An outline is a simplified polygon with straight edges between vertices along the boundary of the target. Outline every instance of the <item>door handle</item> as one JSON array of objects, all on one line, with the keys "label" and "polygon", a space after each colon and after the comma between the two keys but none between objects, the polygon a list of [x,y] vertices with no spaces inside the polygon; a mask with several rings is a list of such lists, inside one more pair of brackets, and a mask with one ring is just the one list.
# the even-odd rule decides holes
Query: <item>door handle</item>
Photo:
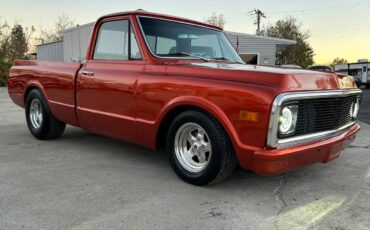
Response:
[{"label": "door handle", "polygon": [[81,74],[83,76],[90,76],[88,77],[93,76],[94,76],[94,73],[91,71],[82,71]]}]

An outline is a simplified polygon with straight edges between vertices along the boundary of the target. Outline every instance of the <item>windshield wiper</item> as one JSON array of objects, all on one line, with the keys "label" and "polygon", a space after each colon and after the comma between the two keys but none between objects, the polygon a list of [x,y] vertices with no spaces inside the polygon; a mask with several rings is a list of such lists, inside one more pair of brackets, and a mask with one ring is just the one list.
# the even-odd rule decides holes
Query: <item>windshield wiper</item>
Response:
[{"label": "windshield wiper", "polygon": [[235,63],[244,64],[244,63],[237,61],[228,59],[225,57],[216,57],[214,58],[209,59],[212,60],[217,60],[231,62]]},{"label": "windshield wiper", "polygon": [[211,60],[200,56],[189,54],[191,53],[182,52],[178,52],[176,53],[170,53],[167,55],[165,56],[179,56],[179,55],[193,58],[206,61],[207,62],[208,62]]},{"label": "windshield wiper", "polygon": [[215,58],[211,58],[211,60],[223,60],[230,61],[230,60],[224,57],[213,57]]}]

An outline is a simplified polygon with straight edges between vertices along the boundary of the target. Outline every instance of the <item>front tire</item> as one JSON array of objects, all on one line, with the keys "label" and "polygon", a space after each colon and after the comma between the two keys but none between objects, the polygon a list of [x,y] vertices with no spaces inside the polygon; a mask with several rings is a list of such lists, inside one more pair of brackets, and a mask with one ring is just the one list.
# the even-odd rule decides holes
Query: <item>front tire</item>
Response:
[{"label": "front tire", "polygon": [[50,109],[42,93],[39,90],[35,89],[28,94],[26,102],[26,108],[25,113],[28,127],[32,135],[36,138],[40,140],[45,140],[56,139],[60,137],[63,133],[67,124],[60,122],[55,119],[51,113]]},{"label": "front tire", "polygon": [[169,160],[171,165],[178,176],[185,181],[191,184],[200,186],[212,183],[212,184],[220,182],[230,176],[238,165],[236,157],[229,139],[221,124],[212,116],[199,111],[187,111],[176,117],[170,126],[167,136],[167,143],[166,147],[169,155]]}]

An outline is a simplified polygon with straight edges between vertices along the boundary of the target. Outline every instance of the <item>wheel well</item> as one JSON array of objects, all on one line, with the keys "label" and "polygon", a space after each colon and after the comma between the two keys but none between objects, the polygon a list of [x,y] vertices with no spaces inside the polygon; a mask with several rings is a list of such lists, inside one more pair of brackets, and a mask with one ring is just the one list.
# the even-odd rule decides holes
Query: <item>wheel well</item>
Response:
[{"label": "wheel well", "polygon": [[35,86],[31,86],[27,88],[24,94],[24,104],[26,104],[28,95],[33,89],[35,89],[40,90]]},{"label": "wheel well", "polygon": [[214,116],[205,110],[195,106],[183,105],[185,106],[180,106],[175,108],[168,112],[162,120],[156,136],[156,149],[158,150],[164,147],[165,145],[166,136],[170,126],[173,120],[180,114],[187,111],[198,111],[203,113],[207,115],[208,116]]}]

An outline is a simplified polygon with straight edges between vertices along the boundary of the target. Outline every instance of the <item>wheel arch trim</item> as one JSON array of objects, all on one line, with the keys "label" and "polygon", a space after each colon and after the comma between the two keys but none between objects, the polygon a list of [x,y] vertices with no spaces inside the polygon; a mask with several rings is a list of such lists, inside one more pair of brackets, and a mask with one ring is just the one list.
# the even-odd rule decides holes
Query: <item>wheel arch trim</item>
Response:
[{"label": "wheel arch trim", "polygon": [[40,82],[35,80],[32,80],[26,84],[23,94],[23,95],[25,106],[26,104],[27,96],[32,89],[36,89],[40,90],[44,97],[45,97],[47,104],[49,101],[49,99],[44,88]]},{"label": "wheel arch trim", "polygon": [[215,117],[217,121],[221,124],[234,146],[234,148],[238,146],[240,147],[244,145],[241,142],[235,129],[231,122],[225,113],[216,105],[210,101],[205,99],[201,97],[191,96],[182,96],[184,97],[179,97],[172,100],[168,103],[166,105],[162,110],[156,120],[157,121],[155,125],[156,127],[156,140],[160,134],[161,125],[165,122],[166,117],[170,112],[182,107],[190,107],[197,108],[206,112]]}]

